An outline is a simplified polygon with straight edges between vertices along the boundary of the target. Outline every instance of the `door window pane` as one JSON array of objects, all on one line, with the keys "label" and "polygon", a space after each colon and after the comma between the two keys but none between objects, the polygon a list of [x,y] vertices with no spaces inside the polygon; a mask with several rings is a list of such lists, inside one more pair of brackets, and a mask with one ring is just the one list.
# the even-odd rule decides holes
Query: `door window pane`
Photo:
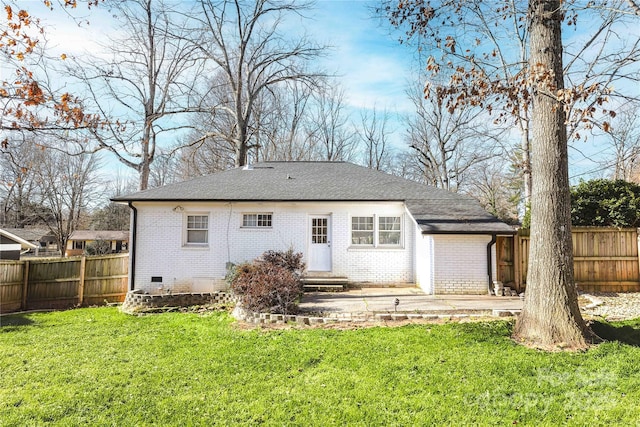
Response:
[{"label": "door window pane", "polygon": [[317,244],[324,244],[328,243],[328,218],[312,218],[312,243]]}]

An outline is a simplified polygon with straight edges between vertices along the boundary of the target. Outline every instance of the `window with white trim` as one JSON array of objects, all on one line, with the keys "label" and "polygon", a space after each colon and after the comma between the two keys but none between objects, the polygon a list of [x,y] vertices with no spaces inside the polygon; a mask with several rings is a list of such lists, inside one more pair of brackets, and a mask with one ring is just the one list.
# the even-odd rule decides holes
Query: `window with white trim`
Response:
[{"label": "window with white trim", "polygon": [[248,214],[243,214],[242,225],[243,228],[272,228],[272,213],[246,213]]},{"label": "window with white trim", "polygon": [[378,218],[378,243],[381,245],[400,245],[401,241],[401,224],[400,217],[384,217],[382,216]]},{"label": "window with white trim", "polygon": [[186,245],[204,245],[208,244],[209,215],[194,215],[188,214],[186,217]]},{"label": "window with white trim", "polygon": [[402,222],[400,216],[383,216],[373,215],[371,216],[353,216],[351,219],[351,245],[356,246],[383,247],[398,246],[402,246]]},{"label": "window with white trim", "polygon": [[352,245],[374,245],[374,224],[373,217],[352,217]]}]

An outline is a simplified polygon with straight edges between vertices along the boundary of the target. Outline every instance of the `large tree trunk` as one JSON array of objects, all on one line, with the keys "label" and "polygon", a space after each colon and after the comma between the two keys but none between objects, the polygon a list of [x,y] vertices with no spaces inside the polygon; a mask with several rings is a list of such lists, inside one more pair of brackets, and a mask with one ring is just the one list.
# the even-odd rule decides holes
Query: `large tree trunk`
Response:
[{"label": "large tree trunk", "polygon": [[571,235],[567,140],[563,107],[556,97],[557,91],[563,89],[561,24],[562,14],[561,0],[529,0],[530,35],[530,74],[534,80],[534,98],[532,116],[532,168],[533,184],[531,202],[531,241],[525,301],[523,310],[515,325],[514,338],[529,345],[548,349],[561,348],[579,349],[586,347],[593,336],[582,317],[577,302],[577,292],[573,275],[573,259]]}]

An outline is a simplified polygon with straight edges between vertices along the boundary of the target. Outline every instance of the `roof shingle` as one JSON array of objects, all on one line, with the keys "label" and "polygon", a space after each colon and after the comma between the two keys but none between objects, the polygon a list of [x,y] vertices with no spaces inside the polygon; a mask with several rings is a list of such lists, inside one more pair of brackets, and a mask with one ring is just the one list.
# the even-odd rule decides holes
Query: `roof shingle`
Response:
[{"label": "roof shingle", "polygon": [[496,232],[513,233],[512,228],[485,212],[475,200],[469,197],[433,187],[346,162],[266,162],[256,164],[249,168],[238,168],[182,182],[114,198],[111,200],[119,202],[152,201],[404,201],[424,233],[492,233]]}]

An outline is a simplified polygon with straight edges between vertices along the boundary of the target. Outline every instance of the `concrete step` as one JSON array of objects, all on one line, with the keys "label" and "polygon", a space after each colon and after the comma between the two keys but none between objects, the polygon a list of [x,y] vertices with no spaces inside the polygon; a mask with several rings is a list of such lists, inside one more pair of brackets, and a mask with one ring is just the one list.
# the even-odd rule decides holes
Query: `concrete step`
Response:
[{"label": "concrete step", "polygon": [[344,291],[344,285],[334,284],[304,284],[303,287],[304,291],[314,291],[335,292],[339,292]]},{"label": "concrete step", "polygon": [[302,279],[303,287],[304,291],[320,291],[335,292],[344,291],[345,287],[348,283],[348,279],[345,277],[325,277],[307,276]]}]

